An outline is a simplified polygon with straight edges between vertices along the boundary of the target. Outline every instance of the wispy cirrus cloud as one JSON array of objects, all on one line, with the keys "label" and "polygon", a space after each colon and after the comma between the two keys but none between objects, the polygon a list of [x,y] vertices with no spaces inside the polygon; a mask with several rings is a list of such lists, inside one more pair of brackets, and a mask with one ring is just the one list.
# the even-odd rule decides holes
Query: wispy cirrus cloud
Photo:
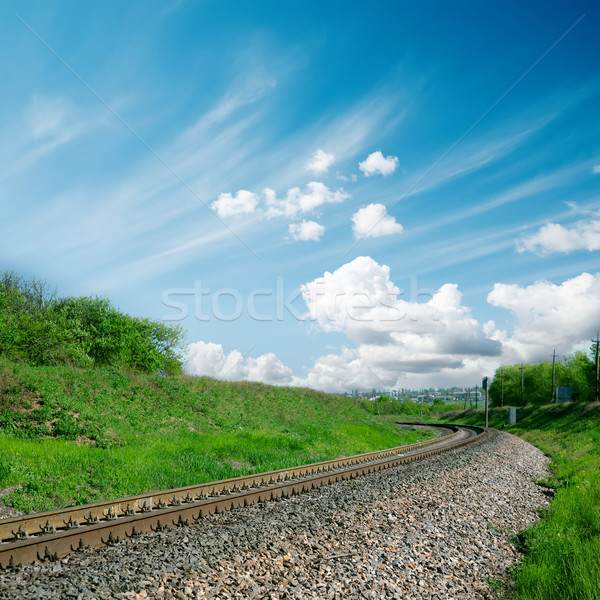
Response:
[{"label": "wispy cirrus cloud", "polygon": [[[540,133],[568,112],[573,110],[597,93],[599,84],[592,82],[565,93],[557,93],[539,100],[535,105],[525,108],[522,112],[507,120],[503,120],[501,126],[494,126],[486,130],[475,130],[449,153],[424,177],[417,172],[407,182],[407,197],[418,195],[438,188],[460,177],[475,173],[504,159],[531,141]],[[422,170],[426,172],[430,165],[425,165]]]},{"label": "wispy cirrus cloud", "polygon": [[549,190],[554,190],[566,186],[583,173],[585,167],[580,163],[575,163],[548,173],[525,179],[490,197],[481,199],[476,203],[472,203],[461,209],[452,211],[447,214],[436,219],[431,219],[422,225],[412,229],[411,234],[422,234],[447,225],[480,216],[506,205],[538,195]]},{"label": "wispy cirrus cloud", "polygon": [[[166,268],[164,257],[170,256],[170,269],[190,260],[201,238],[214,239],[215,228],[191,230],[190,223],[202,217],[215,220],[225,235],[216,235],[223,242],[233,235],[210,214],[210,207],[225,182],[231,180],[237,163],[243,165],[255,149],[251,143],[239,144],[241,138],[254,141],[257,136],[249,134],[255,127],[260,114],[260,106],[253,107],[273,88],[268,76],[261,85],[259,76],[249,73],[252,83],[247,85],[240,79],[202,115],[171,137],[155,145],[156,152],[170,168],[166,168],[145,148],[131,158],[128,171],[102,179],[101,184],[88,188],[83,184],[69,188],[69,177],[59,193],[48,193],[42,203],[26,214],[16,216],[11,231],[3,232],[0,248],[6,255],[25,260],[32,247],[18,243],[19,231],[26,230],[47,250],[45,258],[73,272],[97,270],[104,281],[138,281]],[[101,106],[95,119],[82,119],[83,112],[64,98],[38,99],[25,112],[27,138],[23,138],[23,151],[8,168],[13,175],[17,170],[33,170],[39,157],[85,133],[94,134],[97,127],[112,118]],[[120,256],[119,266],[111,265],[114,256]],[[182,184],[182,180],[192,189],[193,194]],[[142,262],[146,268],[137,270]],[[218,177],[206,175],[218,172]],[[106,276],[108,271],[116,277]]]},{"label": "wispy cirrus cloud", "polygon": [[96,132],[107,124],[107,116],[102,109],[78,106],[66,96],[59,95],[33,94],[24,110],[17,129],[8,128],[0,142],[0,182],[34,167],[39,160],[73,141]]}]

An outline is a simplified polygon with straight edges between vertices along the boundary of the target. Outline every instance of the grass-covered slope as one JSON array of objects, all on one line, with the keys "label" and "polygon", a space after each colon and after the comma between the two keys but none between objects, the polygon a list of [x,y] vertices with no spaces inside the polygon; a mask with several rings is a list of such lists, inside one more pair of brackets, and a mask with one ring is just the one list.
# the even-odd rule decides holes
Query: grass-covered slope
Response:
[{"label": "grass-covered slope", "polygon": [[[517,543],[525,553],[523,563],[514,573],[514,586],[508,598],[522,600],[596,600],[600,598],[600,404],[569,404],[517,408],[517,425],[508,425],[508,409],[491,409],[490,414],[490,426],[506,430],[521,437],[541,449],[552,459],[550,478],[543,484],[556,490],[554,499],[539,524],[518,537]],[[443,420],[475,424],[484,424],[484,411],[465,411],[446,414]]]},{"label": "grass-covered slope", "polygon": [[0,490],[4,490],[3,502],[26,512],[180,486],[332,458],[414,442],[420,434],[413,432],[399,432],[392,423],[383,423],[347,399],[300,388],[283,388],[244,382],[232,383],[180,375],[166,377],[136,372],[123,372],[113,368],[33,367],[0,359]]}]

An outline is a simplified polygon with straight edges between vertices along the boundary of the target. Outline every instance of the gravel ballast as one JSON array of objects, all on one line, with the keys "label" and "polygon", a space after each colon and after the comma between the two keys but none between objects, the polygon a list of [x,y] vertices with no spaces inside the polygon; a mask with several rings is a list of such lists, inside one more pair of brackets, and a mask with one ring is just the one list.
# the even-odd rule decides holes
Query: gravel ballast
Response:
[{"label": "gravel ballast", "polygon": [[548,460],[539,450],[512,435],[491,430],[487,439],[422,461],[372,474],[352,481],[342,482],[290,499],[247,507],[205,518],[191,526],[138,537],[107,548],[79,551],[56,563],[45,563],[0,573],[0,599],[33,598],[90,599],[287,598],[357,598],[473,599],[493,598],[492,581],[504,577],[508,568],[520,560],[509,538],[536,521],[536,510],[548,504],[548,499],[532,480],[546,477]]}]

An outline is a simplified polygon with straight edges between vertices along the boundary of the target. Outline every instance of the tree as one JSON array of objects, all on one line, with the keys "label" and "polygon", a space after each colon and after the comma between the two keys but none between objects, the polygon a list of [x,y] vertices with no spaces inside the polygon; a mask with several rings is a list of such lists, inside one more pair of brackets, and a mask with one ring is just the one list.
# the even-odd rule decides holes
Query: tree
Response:
[{"label": "tree", "polygon": [[45,284],[36,280],[27,281],[10,270],[0,275],[0,355],[34,365],[48,365],[69,364],[75,366],[110,365],[120,368],[136,368],[150,372],[162,370],[172,374],[182,370],[183,332],[180,325],[174,326],[142,318],[132,317],[117,310],[107,299],[86,297],[56,298],[56,294]]},{"label": "tree", "polygon": [[594,400],[595,392],[595,384],[594,363],[583,351],[578,351],[565,357],[560,361],[558,371],[558,379],[559,385],[567,385],[572,387],[572,397],[573,401],[577,401],[590,402]]},{"label": "tree", "polygon": [[[496,371],[493,381],[489,389],[491,405],[500,407],[501,397],[501,377],[503,377],[504,399],[504,405],[509,406],[534,405],[542,405],[554,401],[552,391],[552,362],[544,361],[539,363],[524,365],[523,378],[524,387],[523,402],[521,400],[521,365],[503,366]],[[594,398],[595,390],[595,380],[594,363],[584,352],[578,351],[564,357],[556,366],[556,385],[572,387],[572,401],[592,402]]]},{"label": "tree", "polygon": [[520,365],[514,365],[510,366],[503,366],[496,370],[493,381],[489,387],[490,403],[493,406],[500,406],[501,400],[501,379],[500,370],[503,374],[504,400],[504,406],[517,406],[521,405],[521,376]]}]

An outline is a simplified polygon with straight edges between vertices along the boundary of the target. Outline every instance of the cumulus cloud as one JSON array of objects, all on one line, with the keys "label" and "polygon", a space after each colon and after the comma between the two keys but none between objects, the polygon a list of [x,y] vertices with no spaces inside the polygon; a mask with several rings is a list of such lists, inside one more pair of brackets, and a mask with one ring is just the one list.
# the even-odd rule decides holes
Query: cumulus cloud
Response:
[{"label": "cumulus cloud", "polygon": [[313,155],[311,161],[305,165],[305,169],[312,172],[317,175],[324,174],[335,161],[335,155],[327,153],[323,149],[318,149]]},{"label": "cumulus cloud", "polygon": [[539,281],[525,287],[514,284],[496,283],[486,300],[492,305],[511,311],[516,319],[515,327],[510,335],[503,331],[495,332],[495,338],[504,339],[507,360],[515,362],[522,360],[529,362],[543,360],[547,360],[554,347],[561,353],[568,353],[581,343],[587,343],[600,322],[600,274],[583,273],[559,284],[555,284],[547,281]]},{"label": "cumulus cloud", "polygon": [[501,343],[488,337],[484,327],[472,316],[469,308],[462,305],[462,295],[455,284],[445,284],[437,290],[414,290],[409,299],[401,298],[405,294],[391,281],[389,267],[378,263],[368,256],[359,257],[337,269],[301,286],[301,292],[308,309],[308,315],[317,327],[326,332],[341,332],[358,345],[353,349],[347,347],[340,353],[320,357],[307,369],[306,380],[308,385],[332,391],[354,387],[382,387],[394,385],[400,377],[460,369],[468,362],[498,356],[501,351]]},{"label": "cumulus cloud", "polygon": [[597,164],[593,166],[592,171],[593,174],[600,174],[600,164]]},{"label": "cumulus cloud", "polygon": [[388,214],[385,205],[377,203],[372,203],[365,207],[358,210],[352,217],[354,236],[359,239],[370,237],[378,237],[401,233],[403,230],[403,226],[396,222],[395,218]]},{"label": "cumulus cloud", "polygon": [[359,168],[363,173],[365,177],[368,177],[377,174],[387,176],[393,173],[396,169],[399,163],[398,158],[391,155],[384,157],[381,151],[372,152],[364,161],[359,162]]},{"label": "cumulus cloud", "polygon": [[330,392],[340,392],[355,388],[362,390],[379,389],[396,389],[404,387],[415,388],[425,385],[464,385],[468,381],[473,385],[481,381],[481,373],[493,373],[492,362],[489,358],[479,359],[468,357],[447,359],[444,365],[441,361],[434,367],[426,357],[400,363],[393,363],[397,356],[389,353],[382,359],[376,354],[384,352],[381,348],[360,346],[355,351],[345,346],[339,354],[331,354],[318,357],[307,371],[301,385]]},{"label": "cumulus cloud", "polygon": [[250,381],[259,381],[276,385],[291,385],[294,381],[292,371],[289,367],[285,366],[279,358],[274,353],[266,353],[255,359],[249,357],[246,362],[247,374],[244,378]]},{"label": "cumulus cloud", "polygon": [[572,228],[566,228],[559,224],[549,223],[540,228],[534,235],[522,239],[517,242],[517,252],[529,251],[544,255],[554,252],[561,252],[566,253],[576,250],[583,250],[594,251],[600,249],[600,220],[580,220]]},{"label": "cumulus cloud", "polygon": [[294,380],[291,369],[285,366],[275,354],[267,353],[255,358],[246,358],[237,350],[232,350],[229,354],[225,353],[221,344],[200,341],[191,344],[187,347],[185,370],[187,374],[212,377],[220,379],[258,381],[275,385],[291,385]]},{"label": "cumulus cloud", "polygon": [[498,364],[539,361],[550,358],[553,347],[562,355],[588,342],[600,320],[600,274],[584,273],[558,284],[542,281],[526,286],[496,283],[487,299],[490,305],[507,310],[515,318],[511,332],[498,329],[493,321],[481,324],[472,314],[456,284],[447,283],[436,289],[414,289],[406,294],[390,279],[390,269],[367,256],[362,256],[301,286],[301,294],[307,306],[307,317],[320,331],[342,333],[350,340],[339,350],[317,357],[300,379],[274,354],[268,353],[256,358],[244,358],[237,349],[226,354],[220,344],[197,342],[188,347],[186,373],[228,379],[244,379],[284,385],[303,385],[328,391],[419,386],[424,385],[473,385],[481,380],[482,375],[491,375]]},{"label": "cumulus cloud", "polygon": [[270,218],[284,216],[290,218],[295,218],[298,214],[311,212],[320,206],[326,204],[336,204],[342,202],[350,196],[341,189],[332,192],[326,185],[321,182],[308,182],[305,192],[296,187],[289,189],[284,199],[277,199],[275,191],[269,188],[265,189],[265,203],[267,207],[266,216]]},{"label": "cumulus cloud", "polygon": [[220,218],[225,218],[242,214],[252,214],[256,209],[259,199],[258,195],[246,190],[239,190],[234,196],[230,193],[221,193],[216,201],[211,204],[212,210],[216,211]]},{"label": "cumulus cloud", "polygon": [[288,229],[293,238],[298,241],[319,241],[325,230],[325,227],[314,221],[308,221],[304,220],[300,223],[290,224]]}]

